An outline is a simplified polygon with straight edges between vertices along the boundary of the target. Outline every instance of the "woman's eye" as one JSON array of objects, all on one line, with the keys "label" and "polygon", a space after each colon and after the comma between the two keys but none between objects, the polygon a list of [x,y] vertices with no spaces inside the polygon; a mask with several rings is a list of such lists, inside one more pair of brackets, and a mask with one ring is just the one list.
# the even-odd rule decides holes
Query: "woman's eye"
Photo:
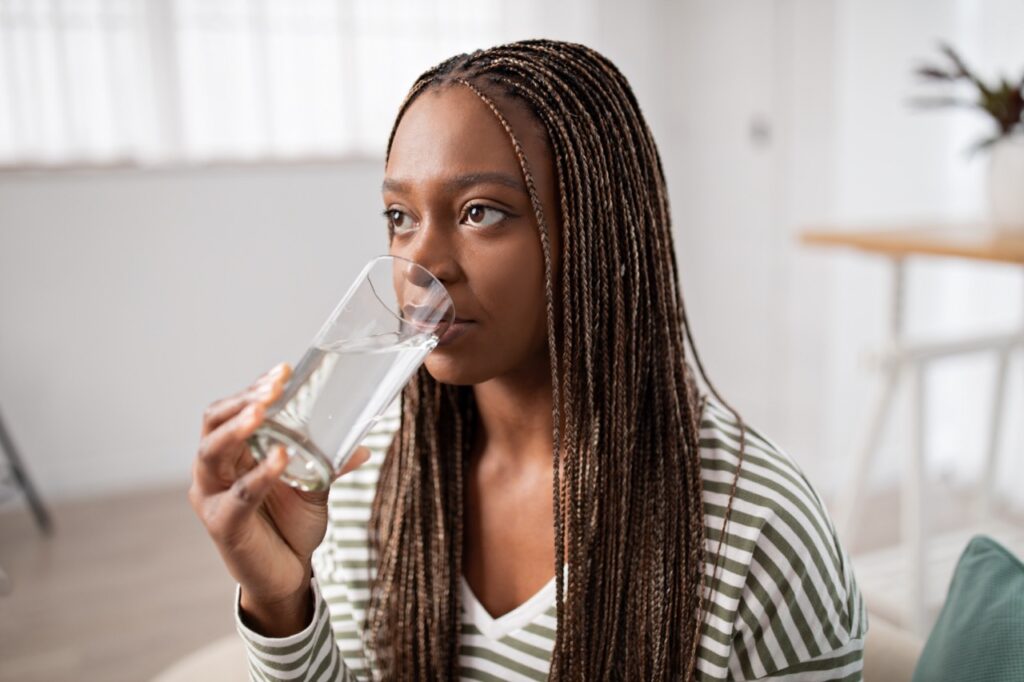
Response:
[{"label": "woman's eye", "polygon": [[504,219],[508,215],[505,211],[493,207],[480,204],[473,204],[468,207],[465,214],[465,219],[472,225],[476,227],[487,227],[495,224]]},{"label": "woman's eye", "polygon": [[384,216],[386,217],[388,225],[392,230],[401,231],[405,226],[407,216],[403,211],[396,209],[389,209],[384,211]]}]

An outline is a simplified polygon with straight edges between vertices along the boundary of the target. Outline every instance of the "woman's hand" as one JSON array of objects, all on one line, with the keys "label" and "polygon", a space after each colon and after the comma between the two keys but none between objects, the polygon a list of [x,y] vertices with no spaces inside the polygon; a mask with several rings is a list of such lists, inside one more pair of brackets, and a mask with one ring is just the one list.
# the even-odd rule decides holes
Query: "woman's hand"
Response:
[{"label": "woman's hand", "polygon": [[[327,526],[327,491],[303,492],[278,479],[289,461],[282,445],[274,448],[267,459],[257,464],[246,440],[264,420],[266,408],[279,397],[292,370],[283,362],[237,395],[214,402],[204,412],[200,445],[193,466],[193,479],[189,494],[189,501],[215,543],[229,572],[241,586],[241,605],[255,629],[268,636],[284,636],[301,630],[310,621],[312,601],[309,586],[312,553],[324,538]],[[360,447],[339,476],[363,464],[369,457],[369,449]]]}]

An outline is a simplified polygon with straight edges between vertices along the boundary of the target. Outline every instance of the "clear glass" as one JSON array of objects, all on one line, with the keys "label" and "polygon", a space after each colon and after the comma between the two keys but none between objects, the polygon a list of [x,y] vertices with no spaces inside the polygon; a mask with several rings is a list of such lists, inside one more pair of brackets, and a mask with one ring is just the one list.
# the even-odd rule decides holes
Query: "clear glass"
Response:
[{"label": "clear glass", "polygon": [[396,256],[381,256],[369,261],[323,326],[284,387],[283,395],[268,407],[265,421],[249,439],[255,458],[265,459],[275,445],[283,444],[290,460],[280,478],[295,487],[309,491],[326,489],[359,444],[405,386],[455,318],[454,304],[444,286],[426,269],[412,261]]}]

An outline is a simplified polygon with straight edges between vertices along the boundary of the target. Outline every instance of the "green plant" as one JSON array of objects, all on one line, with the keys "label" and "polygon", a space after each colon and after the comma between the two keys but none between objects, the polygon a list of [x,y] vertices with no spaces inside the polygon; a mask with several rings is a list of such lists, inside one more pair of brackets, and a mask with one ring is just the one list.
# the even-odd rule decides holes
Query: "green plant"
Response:
[{"label": "green plant", "polygon": [[985,82],[969,69],[964,61],[951,46],[940,42],[939,49],[948,60],[948,66],[925,65],[915,70],[918,75],[929,81],[940,81],[949,84],[966,81],[973,85],[974,99],[951,95],[943,96],[918,97],[911,100],[914,105],[922,107],[960,107],[980,109],[989,114],[998,126],[998,131],[992,136],[982,139],[971,148],[972,153],[985,149],[1004,137],[1008,137],[1018,130],[1024,131],[1024,76],[1014,84],[1005,76],[1000,77],[999,82],[990,84]]}]

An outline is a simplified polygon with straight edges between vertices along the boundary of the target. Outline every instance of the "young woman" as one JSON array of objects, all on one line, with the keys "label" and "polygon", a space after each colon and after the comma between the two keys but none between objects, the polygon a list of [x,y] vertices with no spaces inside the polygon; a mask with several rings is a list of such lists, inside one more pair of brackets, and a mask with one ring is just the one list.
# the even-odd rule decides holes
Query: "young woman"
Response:
[{"label": "young woman", "polygon": [[747,425],[712,386],[694,350],[693,359],[714,399],[700,390],[685,350],[693,345],[681,296],[663,171],[654,141],[626,79],[607,59],[583,45],[532,39],[454,57],[421,75],[402,105],[389,141],[382,195],[390,253],[420,262],[448,287],[461,320],[449,341],[435,349],[353,462],[364,465],[336,480],[329,495],[301,493],[277,480],[286,462],[282,451],[256,466],[245,444],[289,376],[285,365],[206,411],[190,499],[238,583],[236,614],[254,679],[753,679],[860,680],[866,616],[848,559],[815,490],[782,449]]}]

